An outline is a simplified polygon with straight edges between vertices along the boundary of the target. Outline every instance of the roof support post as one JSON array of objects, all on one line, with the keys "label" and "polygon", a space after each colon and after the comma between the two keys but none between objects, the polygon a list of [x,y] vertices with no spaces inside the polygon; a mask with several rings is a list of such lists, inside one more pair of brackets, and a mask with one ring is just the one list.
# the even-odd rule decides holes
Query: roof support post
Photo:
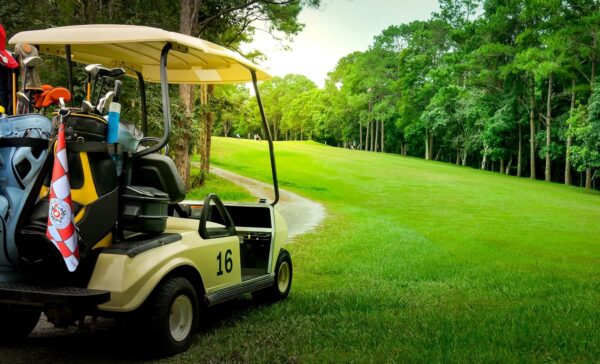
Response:
[{"label": "roof support post", "polygon": [[158,143],[148,148],[136,153],[134,157],[140,157],[158,151],[166,145],[169,139],[171,131],[171,122],[170,105],[169,88],[167,76],[167,57],[169,52],[172,47],[172,43],[166,43],[161,52],[160,65],[161,96],[163,108],[163,113],[164,131],[163,135]]},{"label": "roof support post", "polygon": [[65,45],[65,53],[67,64],[67,82],[69,91],[73,96],[73,84],[72,69],[71,50],[71,46],[69,45]]},{"label": "roof support post", "polygon": [[142,73],[138,71],[135,71],[138,79],[138,83],[140,91],[141,105],[141,114],[142,130],[145,137],[148,133],[147,110],[146,94],[145,83]]},{"label": "roof support post", "polygon": [[275,206],[279,200],[279,195],[278,180],[277,176],[275,159],[273,143],[271,133],[268,125],[258,89],[256,71],[253,69],[249,69],[252,77],[252,81],[262,121],[262,125],[268,141],[270,157],[271,166],[275,198],[271,205]]}]

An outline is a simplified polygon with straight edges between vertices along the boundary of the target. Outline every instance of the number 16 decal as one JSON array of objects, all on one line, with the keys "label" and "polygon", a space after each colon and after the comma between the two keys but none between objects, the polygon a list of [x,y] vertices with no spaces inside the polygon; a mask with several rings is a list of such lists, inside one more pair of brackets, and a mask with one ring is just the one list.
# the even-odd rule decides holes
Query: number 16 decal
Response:
[{"label": "number 16 decal", "polygon": [[[228,249],[225,254],[225,269],[226,273],[230,273],[232,271],[233,267],[233,261],[231,257],[232,253],[233,252],[229,249]],[[217,276],[223,275],[222,252],[219,252],[219,253],[217,257],[218,265],[218,269]]]}]

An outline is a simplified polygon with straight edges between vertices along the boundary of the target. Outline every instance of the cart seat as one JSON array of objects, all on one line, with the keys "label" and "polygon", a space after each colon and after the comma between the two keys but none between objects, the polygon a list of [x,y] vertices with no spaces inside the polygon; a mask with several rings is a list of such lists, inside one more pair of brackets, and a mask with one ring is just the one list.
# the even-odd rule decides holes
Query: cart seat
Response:
[{"label": "cart seat", "polygon": [[185,199],[186,192],[184,184],[172,159],[168,156],[152,153],[136,159],[134,162],[132,177],[132,185],[153,187],[168,194],[170,199],[171,204],[179,203]]}]

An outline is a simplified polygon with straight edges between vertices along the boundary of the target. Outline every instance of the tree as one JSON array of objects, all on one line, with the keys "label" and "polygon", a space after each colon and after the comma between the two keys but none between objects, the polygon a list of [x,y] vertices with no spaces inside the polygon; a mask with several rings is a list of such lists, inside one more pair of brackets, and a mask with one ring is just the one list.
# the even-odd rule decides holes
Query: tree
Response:
[{"label": "tree", "polygon": [[[583,106],[578,107],[573,113],[573,115],[569,120],[571,127],[569,131],[573,137],[576,143],[572,148],[570,157],[572,162],[579,172],[600,168],[600,82],[596,82],[593,87],[592,93],[587,108]],[[588,179],[586,177],[586,188],[592,188],[591,181],[587,184]]]}]

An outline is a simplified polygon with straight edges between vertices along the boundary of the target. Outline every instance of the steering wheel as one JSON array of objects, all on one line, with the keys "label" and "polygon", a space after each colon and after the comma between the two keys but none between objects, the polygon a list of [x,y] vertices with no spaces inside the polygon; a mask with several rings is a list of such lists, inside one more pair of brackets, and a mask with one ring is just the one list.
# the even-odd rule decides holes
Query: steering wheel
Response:
[{"label": "steering wheel", "polygon": [[[161,140],[160,138],[156,137],[143,137],[140,141],[138,147],[145,143],[147,143],[158,144]],[[161,150],[162,150],[162,155],[167,155],[169,151],[169,147],[167,143]]]},{"label": "steering wheel", "polygon": [[[205,197],[202,211],[200,216],[199,229],[200,236],[204,239],[209,239],[236,235],[236,231],[233,220],[220,199],[216,194],[211,193]],[[207,228],[207,221],[209,221],[211,213],[211,201],[214,202],[214,205],[224,221],[223,220],[224,227],[215,227]]]}]

